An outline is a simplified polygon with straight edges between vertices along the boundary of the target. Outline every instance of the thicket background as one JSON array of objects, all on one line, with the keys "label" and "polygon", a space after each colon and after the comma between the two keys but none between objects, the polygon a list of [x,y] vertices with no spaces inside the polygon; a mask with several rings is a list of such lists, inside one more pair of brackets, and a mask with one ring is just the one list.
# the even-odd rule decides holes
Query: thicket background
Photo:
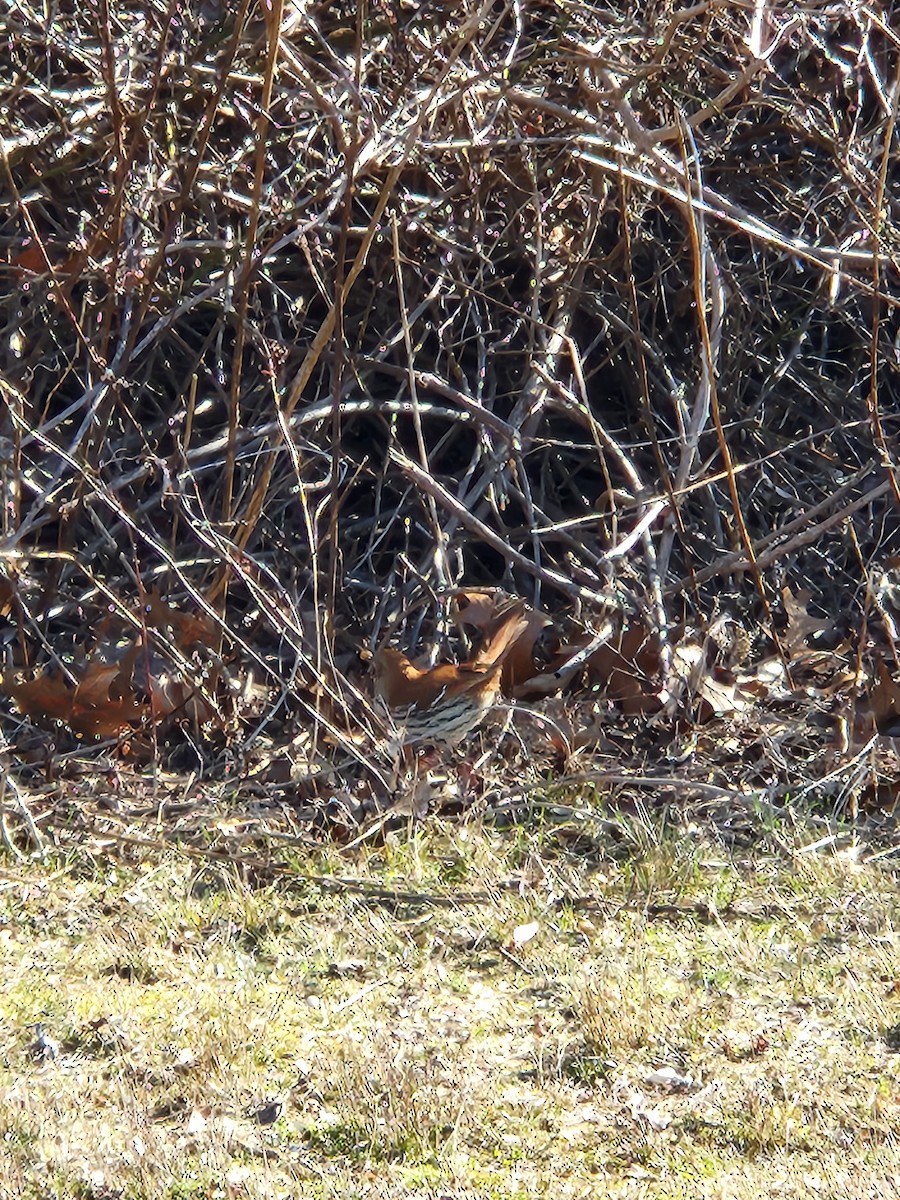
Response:
[{"label": "thicket background", "polygon": [[[890,605],[897,522],[898,38],[892,4],[596,4],[515,0],[283,4],[74,2],[9,6],[0,52],[2,528],[7,670],[56,670],[71,690],[92,661],[106,665],[103,702],[129,703],[178,677],[169,710],[183,716],[189,684],[204,695],[194,719],[240,710],[245,729],[277,731],[286,713],[366,729],[358,651],[396,630],[409,647],[435,635],[450,587],[498,584],[547,610],[564,634],[615,613],[653,629],[730,612],[768,644],[783,622],[782,586],[810,591],[814,609],[863,647]],[[235,699],[252,669],[258,684],[252,719]]]}]

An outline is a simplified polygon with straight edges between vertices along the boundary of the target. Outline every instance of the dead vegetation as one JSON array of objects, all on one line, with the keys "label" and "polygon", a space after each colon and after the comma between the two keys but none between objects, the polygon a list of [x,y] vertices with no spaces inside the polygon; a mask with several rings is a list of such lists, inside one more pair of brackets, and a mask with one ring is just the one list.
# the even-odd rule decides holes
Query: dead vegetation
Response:
[{"label": "dead vegetation", "polygon": [[[536,820],[573,853],[590,852],[630,813],[684,807],[730,855],[789,844],[795,818],[822,850],[844,847],[846,820],[876,857],[894,853],[900,673],[896,656],[898,299],[896,114],[900,57],[892,4],[612,5],[538,2],[321,4],[75,4],[10,4],[0,49],[0,397],[0,614],[4,640],[0,834],[10,862],[69,853],[126,856],[175,840],[210,862],[238,858],[249,872],[289,871],[293,854],[334,841],[352,859],[434,811],[527,832]],[[506,711],[467,747],[466,760],[402,772],[358,652],[392,642],[435,658],[480,661],[508,593],[528,601],[529,624],[502,669]],[[606,971],[578,993],[585,1033],[581,1072],[641,1036],[648,1017],[624,980]],[[423,1154],[443,1138],[444,1093],[465,1065],[454,1059],[397,1125]],[[339,1138],[377,1143],[376,1095]],[[632,1033],[590,1032],[595,1012],[618,1003]],[[356,1059],[345,1065],[351,1092],[375,1067]],[[452,1116],[460,1137],[478,1137],[469,1109]]]},{"label": "dead vegetation", "polygon": [[[893,616],[896,539],[897,280],[895,115],[899,56],[892,5],[618,5],[535,2],[226,5],[202,0],[178,7],[12,4],[2,47],[3,289],[0,308],[5,669],[7,760],[33,765],[12,787],[60,780],[72,751],[111,738],[123,770],[245,778],[276,795],[286,779],[318,816],[353,831],[389,803],[397,784],[358,654],[390,639],[443,655],[468,653],[451,618],[455,588],[499,587],[530,602],[543,635],[510,693],[534,711],[514,724],[535,763],[577,774],[606,768],[600,731],[627,717],[614,757],[640,775],[648,754],[698,762],[694,774],[783,801],[811,738],[823,749],[799,780],[842,812],[894,798],[896,772],[882,742],[899,710]],[[634,717],[654,716],[652,746],[634,753]],[[495,758],[496,778],[521,778],[516,750]],[[21,824],[21,790],[7,844],[35,836]]]}]

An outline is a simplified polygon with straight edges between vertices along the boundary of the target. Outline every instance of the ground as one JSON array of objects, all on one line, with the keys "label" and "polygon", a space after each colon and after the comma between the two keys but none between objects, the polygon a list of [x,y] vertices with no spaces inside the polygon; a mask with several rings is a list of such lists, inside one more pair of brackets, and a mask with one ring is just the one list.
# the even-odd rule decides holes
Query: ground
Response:
[{"label": "ground", "polygon": [[759,841],[747,852],[650,805],[642,814],[605,820],[606,839],[580,838],[575,819],[497,830],[474,813],[453,822],[432,819],[388,832],[378,846],[292,848],[274,867],[171,846],[7,861],[0,883],[0,1128],[4,1129],[0,1195],[27,1197],[542,1197],[865,1197],[900,1193],[900,964],[891,861],[846,836],[821,840],[810,823],[759,822]]}]

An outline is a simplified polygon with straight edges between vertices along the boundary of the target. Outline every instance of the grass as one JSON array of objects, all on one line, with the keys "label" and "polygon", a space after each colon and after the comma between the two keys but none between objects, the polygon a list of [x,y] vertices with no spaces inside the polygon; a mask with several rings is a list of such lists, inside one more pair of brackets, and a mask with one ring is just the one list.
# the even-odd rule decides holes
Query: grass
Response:
[{"label": "grass", "polygon": [[[460,827],[431,823],[350,855],[323,849],[266,884],[248,884],[236,864],[209,863],[170,849],[131,867],[85,859],[8,865],[0,881],[0,1194],[33,1197],[569,1197],[863,1196],[897,1193],[900,1179],[900,1059],[893,1051],[900,1019],[900,973],[892,875],[854,859],[796,853],[798,845],[742,863],[675,825],[630,854],[579,856],[549,831],[495,833],[474,822]],[[304,876],[315,874],[397,889],[395,898],[314,886]],[[665,1066],[687,1081],[679,1091],[646,1082]],[[35,1051],[35,1023],[59,1044],[56,1058]]]}]

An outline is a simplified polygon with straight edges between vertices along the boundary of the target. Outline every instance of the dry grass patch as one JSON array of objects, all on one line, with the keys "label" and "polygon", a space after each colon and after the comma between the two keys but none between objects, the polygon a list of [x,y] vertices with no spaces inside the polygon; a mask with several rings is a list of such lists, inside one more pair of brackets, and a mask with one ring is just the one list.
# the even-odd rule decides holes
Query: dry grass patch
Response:
[{"label": "dry grass patch", "polygon": [[[501,836],[474,824],[458,829],[433,825],[343,858],[325,853],[264,885],[244,882],[237,868],[171,853],[130,867],[76,862],[11,867],[2,881],[0,1125],[6,1130],[0,1194],[61,1197],[312,1196],[652,1196],[865,1195],[894,1185],[900,1162],[894,1131],[900,1118],[900,1060],[893,1054],[900,1017],[898,938],[892,915],[892,879],[876,867],[805,856],[740,865],[695,837],[674,832],[634,857],[579,859],[549,833]],[[356,878],[359,887],[338,892],[311,883],[303,874]],[[44,1026],[44,1051],[32,1026]]]}]

